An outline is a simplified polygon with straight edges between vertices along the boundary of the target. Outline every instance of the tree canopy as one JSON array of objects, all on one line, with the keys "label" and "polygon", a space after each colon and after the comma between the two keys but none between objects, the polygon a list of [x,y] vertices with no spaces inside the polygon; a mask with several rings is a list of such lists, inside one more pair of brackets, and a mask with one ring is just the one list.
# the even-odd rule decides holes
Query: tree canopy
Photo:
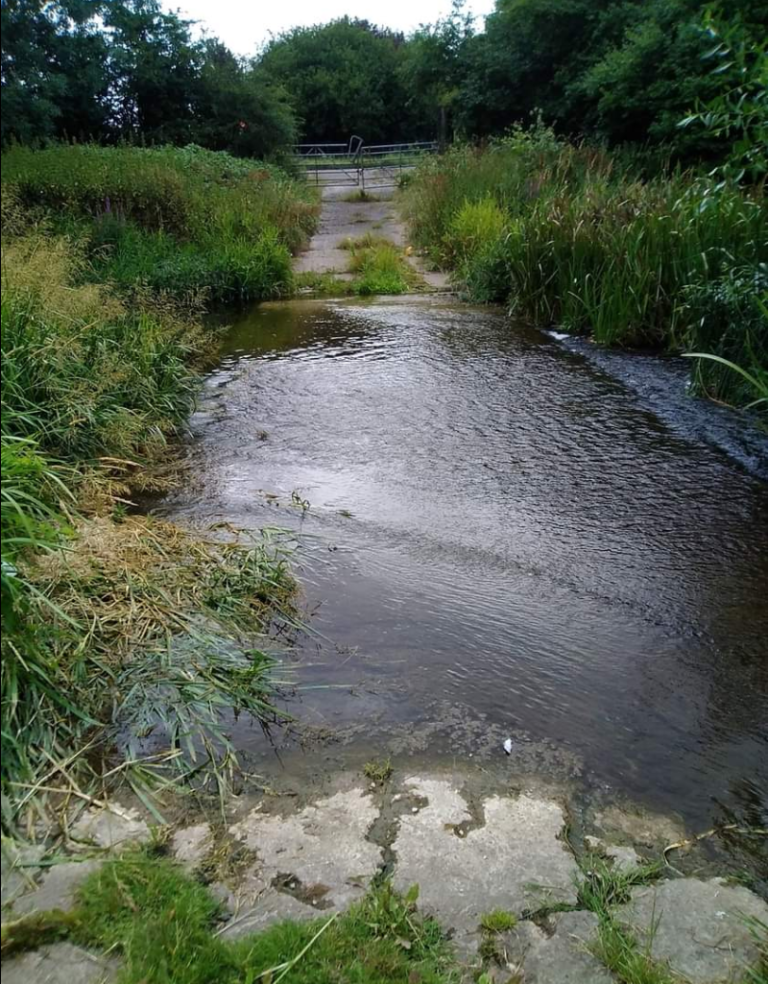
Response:
[{"label": "tree canopy", "polygon": [[32,142],[66,139],[105,141],[132,140],[153,143],[194,143],[239,154],[268,155],[296,139],[294,116],[282,95],[215,39],[193,39],[190,22],[163,10],[158,0],[2,0],[2,141]]},{"label": "tree canopy", "polygon": [[2,139],[29,142],[60,139],[189,143],[249,156],[272,155],[296,141],[345,141],[357,133],[368,143],[458,137],[483,140],[538,115],[560,134],[596,139],[609,145],[631,144],[662,148],[678,160],[711,159],[726,152],[726,128],[679,127],[681,121],[739,84],[738,72],[750,72],[757,94],[768,84],[765,47],[768,24],[767,0],[730,0],[711,15],[727,24],[734,51],[746,53],[742,68],[724,62],[716,75],[706,57],[713,43],[704,0],[499,0],[481,32],[460,0],[455,0],[448,16],[407,36],[349,16],[323,25],[295,28],[271,40],[249,62],[238,58],[215,38],[196,36],[190,23],[151,0],[2,0]]}]

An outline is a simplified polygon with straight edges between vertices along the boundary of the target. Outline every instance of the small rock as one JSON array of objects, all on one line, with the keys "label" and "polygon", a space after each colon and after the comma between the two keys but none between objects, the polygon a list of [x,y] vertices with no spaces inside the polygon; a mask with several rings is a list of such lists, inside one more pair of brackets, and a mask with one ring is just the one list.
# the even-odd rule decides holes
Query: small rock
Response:
[{"label": "small rock", "polygon": [[612,860],[614,869],[625,872],[631,871],[639,867],[643,864],[643,860],[637,852],[631,847],[613,846],[608,845],[605,850],[606,856]]},{"label": "small rock", "polygon": [[71,839],[94,844],[108,850],[126,846],[131,843],[146,843],[151,837],[150,829],[137,810],[125,808],[114,802],[108,808],[87,810],[70,829]]},{"label": "small rock", "polygon": [[205,823],[177,830],[173,835],[171,847],[174,855],[178,861],[188,868],[193,869],[199,866],[206,856],[210,849],[212,841],[212,831],[210,825]]},{"label": "small rock", "polygon": [[49,946],[45,946],[34,952],[26,953],[11,959],[3,960],[2,969],[3,984],[110,984],[117,979],[119,965],[116,961],[92,954],[85,950],[67,943],[57,943]]}]

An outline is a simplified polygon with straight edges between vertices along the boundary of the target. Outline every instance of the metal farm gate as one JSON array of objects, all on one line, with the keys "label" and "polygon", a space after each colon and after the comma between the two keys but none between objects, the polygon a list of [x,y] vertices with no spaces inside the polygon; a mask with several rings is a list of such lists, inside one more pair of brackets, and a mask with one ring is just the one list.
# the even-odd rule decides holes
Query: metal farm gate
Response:
[{"label": "metal farm gate", "polygon": [[299,170],[304,173],[309,182],[319,187],[356,187],[364,191],[368,187],[384,188],[396,185],[406,171],[414,167],[426,155],[434,153],[439,149],[437,142],[411,142],[380,145],[366,145],[360,136],[352,136],[347,144],[333,143],[299,144],[294,148],[293,159]]}]

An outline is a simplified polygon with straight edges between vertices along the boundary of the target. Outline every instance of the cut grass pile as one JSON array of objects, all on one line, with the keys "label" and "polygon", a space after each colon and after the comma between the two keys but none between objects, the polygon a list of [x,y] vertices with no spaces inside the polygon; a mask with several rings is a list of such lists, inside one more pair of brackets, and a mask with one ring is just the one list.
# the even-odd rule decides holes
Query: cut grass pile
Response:
[{"label": "cut grass pile", "polygon": [[[606,151],[562,142],[541,125],[529,131],[518,130],[481,151],[462,146],[422,164],[404,195],[415,243],[429,250],[434,261],[452,270],[474,300],[507,302],[514,314],[540,326],[556,325],[570,332],[589,334],[602,344],[712,353],[730,361],[765,381],[768,370],[768,318],[763,305],[768,301],[768,213],[762,186],[745,191],[694,175],[663,175],[644,180],[625,170]],[[693,377],[694,388],[714,398],[746,405],[759,395],[747,379],[721,362],[698,361]]]}]

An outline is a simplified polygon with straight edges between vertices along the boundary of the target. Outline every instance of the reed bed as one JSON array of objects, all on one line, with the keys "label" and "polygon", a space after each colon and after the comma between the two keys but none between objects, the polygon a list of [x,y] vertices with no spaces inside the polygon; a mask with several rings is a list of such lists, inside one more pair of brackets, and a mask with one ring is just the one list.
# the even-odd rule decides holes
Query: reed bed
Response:
[{"label": "reed bed", "polygon": [[[713,353],[758,375],[768,367],[768,326],[759,300],[768,298],[768,225],[763,187],[745,190],[691,174],[667,174],[648,179],[639,177],[602,150],[562,142],[541,126],[529,131],[519,130],[483,150],[461,147],[424,163],[406,191],[406,208],[415,241],[454,276],[475,300],[507,302],[513,314],[535,324],[590,335],[601,344]],[[695,387],[718,399],[746,403],[754,393],[745,377],[711,361],[699,362],[693,377]]]}]

